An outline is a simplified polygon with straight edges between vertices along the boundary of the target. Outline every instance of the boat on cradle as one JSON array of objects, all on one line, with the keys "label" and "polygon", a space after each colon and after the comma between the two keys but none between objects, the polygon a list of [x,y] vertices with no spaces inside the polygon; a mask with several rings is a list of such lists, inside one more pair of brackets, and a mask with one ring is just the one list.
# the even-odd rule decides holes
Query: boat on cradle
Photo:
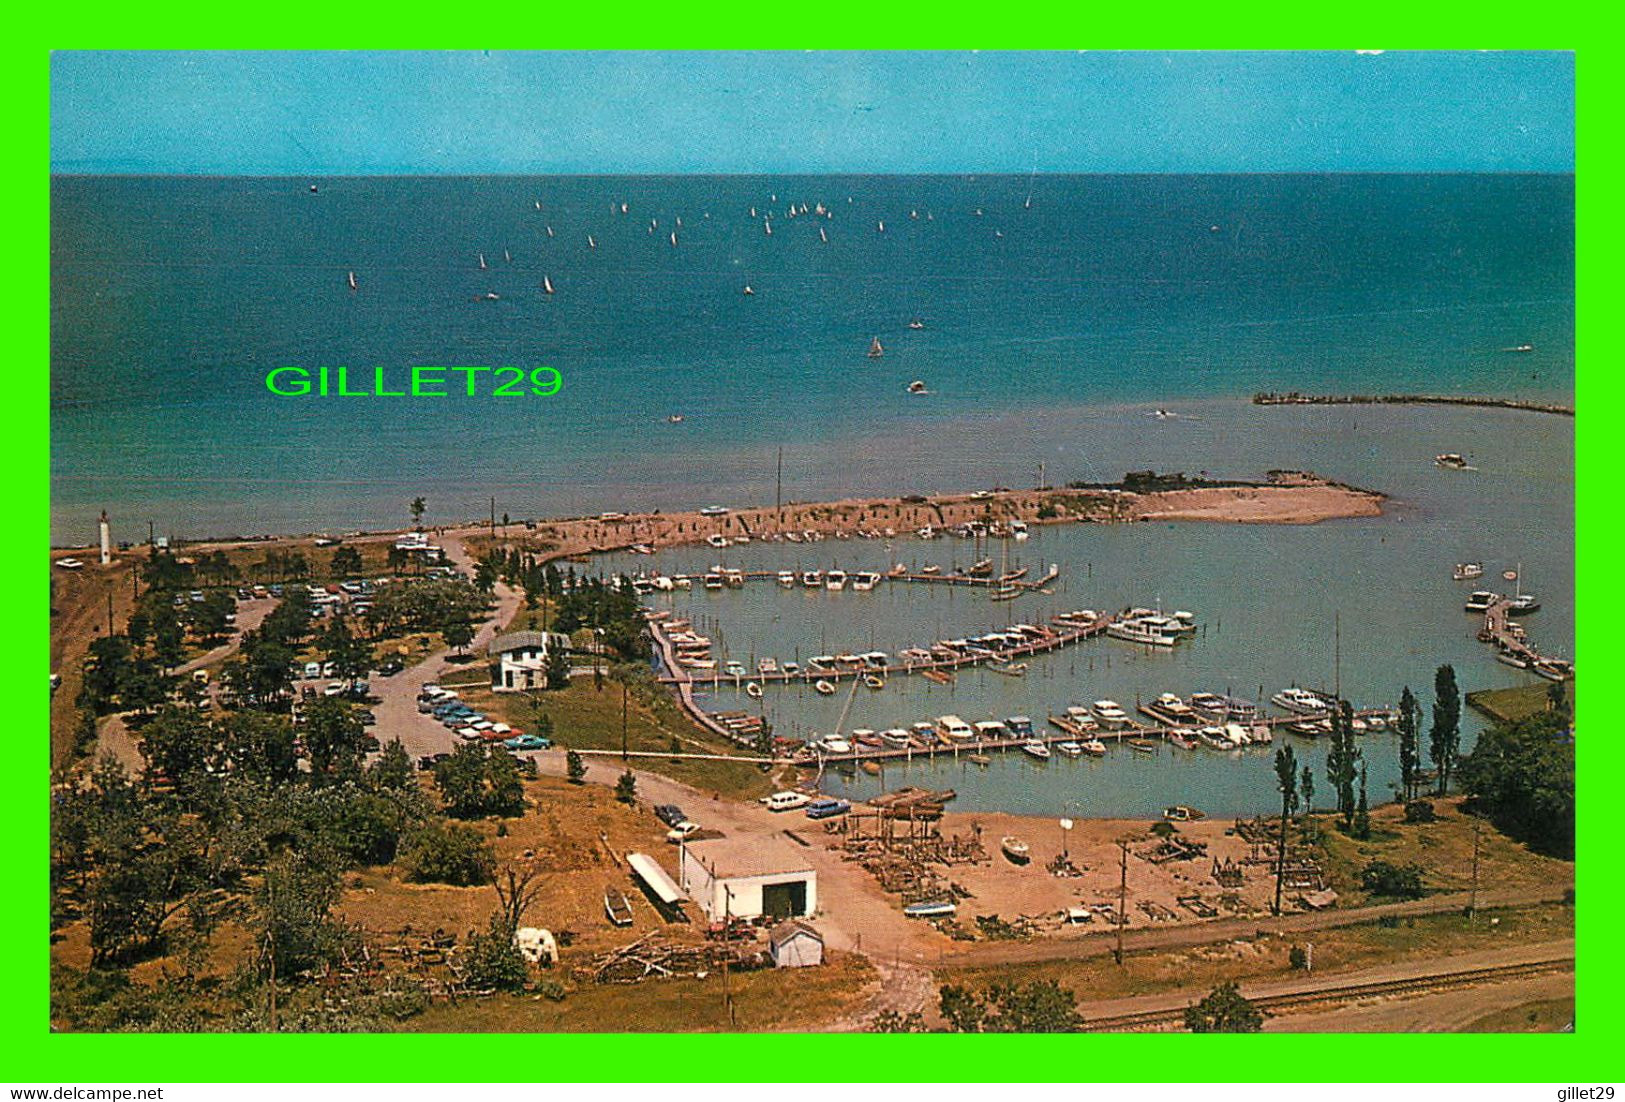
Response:
[{"label": "boat on cradle", "polygon": [[606,916],[613,926],[626,927],[633,925],[633,912],[625,894],[613,888],[606,888],[603,897]]},{"label": "boat on cradle", "polygon": [[1311,692],[1297,687],[1291,687],[1282,690],[1271,697],[1272,702],[1287,711],[1305,715],[1311,715],[1328,711],[1332,706],[1330,702]]},{"label": "boat on cradle", "polygon": [[919,902],[906,905],[903,909],[905,916],[913,918],[928,918],[953,916],[958,908],[952,900],[920,901]]},{"label": "boat on cradle", "polygon": [[760,684],[753,681],[746,684],[745,689],[746,695],[754,699],[761,699],[763,695],[763,690]]},{"label": "boat on cradle", "polygon": [[1081,744],[1077,742],[1069,740],[1055,744],[1054,749],[1065,756],[1071,758],[1075,758],[1081,756],[1084,752]]},{"label": "boat on cradle", "polygon": [[1023,752],[1039,760],[1047,760],[1051,755],[1048,745],[1036,738],[1023,743],[1021,748]]},{"label": "boat on cradle", "polygon": [[1453,572],[1453,579],[1458,581],[1476,579],[1483,576],[1484,570],[1482,563],[1476,562],[1457,563]]},{"label": "boat on cradle", "polygon": [[824,695],[833,695],[836,690],[834,685],[827,680],[821,679],[815,682],[814,688],[817,692]]},{"label": "boat on cradle", "polygon": [[1001,840],[1000,847],[1005,856],[1013,863],[1020,865],[1027,864],[1030,860],[1030,847],[1026,842],[1017,836],[1003,836]]}]

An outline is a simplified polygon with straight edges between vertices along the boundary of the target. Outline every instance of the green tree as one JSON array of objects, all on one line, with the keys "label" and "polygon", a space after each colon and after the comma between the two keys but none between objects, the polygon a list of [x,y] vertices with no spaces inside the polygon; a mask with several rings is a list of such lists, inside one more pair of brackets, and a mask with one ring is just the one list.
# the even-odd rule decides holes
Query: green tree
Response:
[{"label": "green tree", "polygon": [[1499,723],[1482,732],[1472,753],[1462,760],[1460,775],[1470,811],[1487,816],[1499,829],[1543,853],[1572,860],[1575,850],[1575,747],[1565,714],[1548,710],[1513,723]]},{"label": "green tree", "polygon": [[412,518],[413,528],[419,530],[422,528],[422,517],[426,510],[426,503],[424,498],[420,496],[413,499],[409,506]]},{"label": "green tree", "polygon": [[489,921],[486,931],[475,933],[471,939],[463,964],[467,986],[474,990],[520,990],[528,983],[529,975],[527,963],[516,947],[513,932],[507,929],[501,914],[494,912]]},{"label": "green tree", "polygon": [[1188,1008],[1185,1013],[1185,1028],[1194,1033],[1255,1033],[1262,1030],[1264,1014],[1240,993],[1238,985],[1232,981],[1219,985],[1198,1003]]},{"label": "green tree", "polygon": [[568,689],[570,680],[570,662],[568,654],[563,647],[549,648],[545,662],[545,678],[546,688],[551,691]]},{"label": "green tree", "polygon": [[1425,893],[1422,867],[1416,864],[1398,865],[1386,861],[1374,860],[1367,864],[1361,874],[1361,886],[1369,894],[1404,899],[1420,899]]},{"label": "green tree", "polygon": [[522,813],[524,806],[523,784],[514,757],[504,751],[493,751],[478,743],[465,743],[457,748],[449,758],[436,764],[434,772],[435,782],[448,815],[454,818],[469,819],[491,815],[512,816]]},{"label": "green tree", "polygon": [[447,644],[453,647],[458,654],[462,654],[475,635],[474,625],[469,620],[462,618],[457,618],[449,621],[442,628],[443,636]]},{"label": "green tree", "polygon": [[303,739],[310,764],[313,784],[343,783],[358,780],[365,751],[366,735],[364,725],[351,706],[335,697],[323,697],[309,704],[304,713]]},{"label": "green tree", "polygon": [[359,576],[364,570],[361,554],[357,548],[349,546],[340,546],[333,553],[330,566],[331,575],[341,578],[353,578]]},{"label": "green tree", "polygon": [[950,1028],[957,1032],[1017,1033],[1055,1033],[1080,1031],[1084,1023],[1076,1011],[1076,996],[1052,979],[1018,984],[1000,983],[978,991],[959,985],[945,985],[939,993],[939,1007]]},{"label": "green tree", "polygon": [[82,669],[81,705],[101,715],[112,710],[120,683],[125,677],[125,670],[132,658],[130,642],[125,636],[111,635],[95,639],[90,643]]},{"label": "green tree", "polygon": [[225,753],[234,774],[259,784],[274,786],[293,780],[298,774],[294,732],[286,718],[255,711],[246,711],[229,714],[221,723]]},{"label": "green tree", "polygon": [[1435,700],[1432,725],[1429,732],[1429,756],[1435,767],[1438,778],[1437,796],[1446,796],[1459,749],[1460,696],[1453,668],[1449,663],[1438,667],[1435,679]]},{"label": "green tree", "polygon": [[1328,779],[1337,797],[1337,809],[1342,818],[1344,831],[1351,829],[1356,806],[1355,785],[1361,752],[1354,741],[1352,708],[1347,701],[1339,701],[1331,715],[1332,729],[1331,742],[1325,766]]},{"label": "green tree", "polygon": [[161,666],[167,669],[180,664],[184,655],[184,628],[171,605],[165,604],[160,606],[161,610],[154,618],[154,654]]},{"label": "green tree", "polygon": [[215,731],[205,717],[196,711],[171,706],[164,709],[144,726],[142,748],[151,777],[162,776],[171,782],[184,805],[191,806],[200,797],[200,789],[210,782],[211,775],[221,773],[224,762],[223,749]]},{"label": "green tree", "polygon": [[1404,686],[1396,719],[1400,773],[1401,800],[1407,802],[1415,797],[1419,784],[1420,765],[1419,736],[1421,707],[1409,687]]},{"label": "green tree", "polygon": [[581,754],[572,748],[566,752],[566,762],[567,778],[570,783],[578,785],[584,783],[587,772],[587,768]]},{"label": "green tree", "polygon": [[385,744],[378,759],[373,763],[368,772],[369,778],[376,789],[407,789],[413,785],[413,770],[411,758],[398,737]]},{"label": "green tree", "polygon": [[636,776],[628,769],[618,778],[615,788],[615,798],[624,804],[632,805],[636,804]]},{"label": "green tree", "polygon": [[372,649],[367,643],[354,637],[344,619],[336,617],[318,639],[317,646],[327,661],[332,662],[335,676],[353,685],[355,681],[365,675],[371,665]]},{"label": "green tree", "polygon": [[223,590],[215,590],[207,594],[202,602],[191,606],[192,628],[206,642],[211,644],[229,634],[228,618],[235,610],[235,600]]},{"label": "green tree", "polygon": [[1297,801],[1297,766],[1294,752],[1291,746],[1284,746],[1275,753],[1275,766],[1282,803],[1278,848],[1275,897],[1273,912],[1280,915],[1287,853],[1288,820]]},{"label": "green tree", "polygon": [[463,824],[437,821],[426,824],[412,835],[403,862],[408,880],[421,883],[442,883],[458,886],[473,886],[487,882],[496,866],[495,854],[478,830]]},{"label": "green tree", "polygon": [[1314,811],[1313,799],[1314,795],[1314,775],[1312,766],[1306,764],[1302,768],[1300,775],[1300,784],[1301,800],[1305,815],[1312,815]]},{"label": "green tree", "polygon": [[1372,836],[1367,793],[1367,766],[1363,761],[1360,766],[1358,801],[1353,818],[1351,835],[1358,840],[1367,840]]},{"label": "green tree", "polygon": [[328,863],[312,855],[288,852],[271,859],[254,898],[253,922],[258,938],[257,971],[266,981],[295,976],[341,958],[345,950],[358,943],[355,931],[331,917],[331,908],[338,900],[340,889],[337,871]]}]

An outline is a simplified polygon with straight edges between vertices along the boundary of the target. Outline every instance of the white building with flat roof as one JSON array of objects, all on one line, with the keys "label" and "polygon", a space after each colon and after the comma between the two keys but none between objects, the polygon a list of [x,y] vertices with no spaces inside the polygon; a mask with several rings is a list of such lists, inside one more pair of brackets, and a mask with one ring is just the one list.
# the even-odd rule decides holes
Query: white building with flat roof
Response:
[{"label": "white building with flat roof", "polygon": [[776,835],[707,840],[683,845],[681,854],[680,879],[683,890],[715,922],[727,916],[753,919],[762,916],[783,919],[811,916],[817,909],[816,873],[806,855]]},{"label": "white building with flat roof", "polygon": [[519,631],[497,637],[488,646],[491,687],[494,692],[514,692],[545,688],[548,656],[557,651],[568,651],[570,644],[567,636],[556,632]]}]

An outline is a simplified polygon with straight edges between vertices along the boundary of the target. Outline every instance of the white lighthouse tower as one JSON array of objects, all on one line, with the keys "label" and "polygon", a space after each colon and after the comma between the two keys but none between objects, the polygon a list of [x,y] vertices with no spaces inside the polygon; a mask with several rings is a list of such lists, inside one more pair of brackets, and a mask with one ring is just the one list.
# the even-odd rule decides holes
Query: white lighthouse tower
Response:
[{"label": "white lighthouse tower", "polygon": [[100,514],[99,525],[100,561],[103,566],[110,564],[111,558],[110,523],[107,513],[104,509]]}]

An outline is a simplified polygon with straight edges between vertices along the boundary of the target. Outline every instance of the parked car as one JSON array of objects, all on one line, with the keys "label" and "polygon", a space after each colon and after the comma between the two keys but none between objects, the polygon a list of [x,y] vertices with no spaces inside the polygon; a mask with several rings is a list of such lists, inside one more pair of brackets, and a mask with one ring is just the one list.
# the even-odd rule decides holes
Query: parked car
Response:
[{"label": "parked car", "polygon": [[790,810],[806,806],[811,802],[811,798],[804,793],[789,791],[783,791],[762,798],[761,802],[766,806],[768,810],[776,812]]},{"label": "parked car", "polygon": [[850,809],[850,804],[844,800],[827,798],[814,801],[807,806],[805,814],[808,819],[822,819],[846,814]]},{"label": "parked car", "polygon": [[372,711],[368,710],[364,710],[357,714],[364,726],[372,726],[376,725],[377,721],[376,717]]},{"label": "parked car", "polygon": [[667,827],[674,827],[679,823],[685,821],[686,817],[678,806],[674,804],[655,805],[654,813]]},{"label": "parked car", "polygon": [[379,665],[376,672],[379,676],[388,677],[392,676],[400,672],[404,669],[404,664],[398,660],[394,659],[389,659]]},{"label": "parked car", "polygon": [[530,734],[521,734],[504,740],[502,745],[511,750],[544,750],[550,748],[552,744],[550,740],[541,736]]},{"label": "parked car", "polygon": [[341,695],[345,690],[345,686],[340,682],[334,681],[328,683],[323,692],[325,696],[333,697]]},{"label": "parked car", "polygon": [[702,829],[698,824],[687,820],[680,822],[667,832],[667,841],[674,844],[679,843],[691,837]]},{"label": "parked car", "polygon": [[303,677],[306,679],[316,679],[322,676],[321,671],[321,665],[316,662],[306,662],[303,668]]}]

